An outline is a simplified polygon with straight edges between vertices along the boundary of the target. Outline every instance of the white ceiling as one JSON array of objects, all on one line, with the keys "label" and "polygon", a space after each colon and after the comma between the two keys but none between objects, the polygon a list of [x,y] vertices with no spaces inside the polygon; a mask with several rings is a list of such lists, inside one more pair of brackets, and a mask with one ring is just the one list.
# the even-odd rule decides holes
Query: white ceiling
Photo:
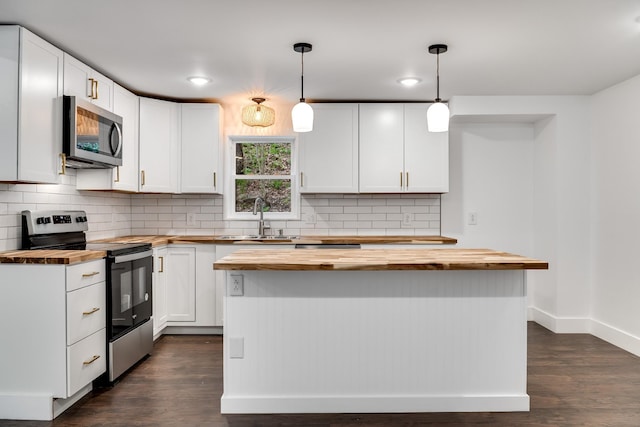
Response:
[{"label": "white ceiling", "polygon": [[[259,95],[294,102],[299,98],[300,55],[293,51],[292,44],[301,41],[313,43],[313,51],[305,55],[305,95],[307,99],[358,100],[429,100],[435,97],[435,56],[427,52],[428,44],[447,43],[450,51],[441,55],[441,97],[446,99],[456,95],[510,95],[591,94],[640,73],[640,0],[261,0],[0,0],[0,22],[21,24],[135,92],[180,99],[204,98],[227,102]],[[206,87],[194,88],[185,78],[202,74],[213,79]],[[412,89],[403,88],[396,80],[404,76],[419,76],[423,81]]]}]

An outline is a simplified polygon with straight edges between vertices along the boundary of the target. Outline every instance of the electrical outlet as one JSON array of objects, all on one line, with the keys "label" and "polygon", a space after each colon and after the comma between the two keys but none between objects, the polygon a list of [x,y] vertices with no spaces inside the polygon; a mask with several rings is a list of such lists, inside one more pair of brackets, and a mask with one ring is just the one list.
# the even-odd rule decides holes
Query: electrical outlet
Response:
[{"label": "electrical outlet", "polygon": [[413,214],[411,213],[403,213],[402,216],[402,226],[412,226],[413,220]]},{"label": "electrical outlet", "polygon": [[468,224],[471,225],[477,225],[477,212],[469,212],[468,215]]},{"label": "electrical outlet", "polygon": [[189,226],[196,226],[196,224],[195,213],[191,212],[188,212],[186,218],[186,225]]},{"label": "electrical outlet", "polygon": [[229,294],[231,296],[243,296],[244,292],[243,279],[243,274],[231,274],[230,277],[231,280]]},{"label": "electrical outlet", "polygon": [[316,224],[316,215],[314,214],[307,214],[305,217],[305,224],[311,225],[312,224]]}]

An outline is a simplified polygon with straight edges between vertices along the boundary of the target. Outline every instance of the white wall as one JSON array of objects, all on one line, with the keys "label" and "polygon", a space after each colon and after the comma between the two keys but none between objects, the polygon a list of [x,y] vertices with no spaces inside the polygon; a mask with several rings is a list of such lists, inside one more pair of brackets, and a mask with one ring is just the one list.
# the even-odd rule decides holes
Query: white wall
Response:
[{"label": "white wall", "polygon": [[640,75],[629,80],[596,94],[592,98],[591,114],[593,174],[590,184],[593,191],[592,206],[593,217],[591,233],[593,240],[593,255],[591,259],[593,279],[592,314],[594,322],[592,326],[593,333],[640,355],[640,270],[637,265],[640,258],[640,165]]},{"label": "white wall", "polygon": [[[450,138],[450,192],[442,196],[443,211],[442,230],[444,235],[457,238],[459,247],[475,248],[485,247],[533,257],[533,163],[534,129],[532,123],[461,123],[451,125]],[[469,215],[472,211],[477,214],[477,225],[469,225]]]},{"label": "white wall", "polygon": [[[533,206],[533,243],[531,255],[549,262],[551,268],[546,271],[533,271],[528,274],[532,307],[532,318],[557,332],[587,332],[589,323],[591,283],[587,261],[590,255],[590,189],[585,183],[589,181],[590,167],[588,97],[456,97],[451,100],[452,122],[482,122],[506,131],[506,124],[499,127],[498,123],[526,122],[533,124],[533,186],[531,195]],[[494,228],[483,230],[487,234],[496,233],[500,236],[492,239],[509,242],[511,229],[503,229],[496,220]],[[497,149],[500,132],[493,136],[485,133],[484,140],[495,140],[487,145]],[[449,218],[448,194],[443,200],[443,218]],[[499,170],[486,172],[495,176],[487,178],[485,182],[499,182]],[[473,202],[472,196],[464,193],[463,207]],[[443,223],[443,234],[447,235],[448,229]],[[519,226],[515,221],[509,227]]]}]

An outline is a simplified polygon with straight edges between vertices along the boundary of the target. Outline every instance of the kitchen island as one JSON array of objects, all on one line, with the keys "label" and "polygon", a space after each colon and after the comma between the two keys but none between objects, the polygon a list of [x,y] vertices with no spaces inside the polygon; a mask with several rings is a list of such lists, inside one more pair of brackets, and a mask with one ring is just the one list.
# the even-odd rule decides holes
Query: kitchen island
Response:
[{"label": "kitchen island", "polygon": [[526,269],[548,269],[546,262],[511,254],[483,249],[338,249],[252,250],[239,251],[216,262],[214,268],[227,271],[227,295],[225,299],[224,386],[221,407],[223,413],[417,412],[494,411],[529,411],[529,397],[527,393]]}]

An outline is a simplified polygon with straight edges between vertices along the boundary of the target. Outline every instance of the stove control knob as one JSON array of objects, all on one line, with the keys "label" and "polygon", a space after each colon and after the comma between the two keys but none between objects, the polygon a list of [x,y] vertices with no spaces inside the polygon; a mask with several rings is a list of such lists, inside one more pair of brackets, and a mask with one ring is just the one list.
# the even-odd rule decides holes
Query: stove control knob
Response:
[{"label": "stove control knob", "polygon": [[45,217],[47,218],[43,218],[45,224],[50,224],[52,221],[50,217]]},{"label": "stove control knob", "polygon": [[83,217],[82,216],[78,216],[77,218],[76,216],[76,222],[80,222],[79,223],[85,222]]},{"label": "stove control knob", "polygon": [[36,224],[44,224],[45,222],[45,217],[38,217],[36,220]]}]

